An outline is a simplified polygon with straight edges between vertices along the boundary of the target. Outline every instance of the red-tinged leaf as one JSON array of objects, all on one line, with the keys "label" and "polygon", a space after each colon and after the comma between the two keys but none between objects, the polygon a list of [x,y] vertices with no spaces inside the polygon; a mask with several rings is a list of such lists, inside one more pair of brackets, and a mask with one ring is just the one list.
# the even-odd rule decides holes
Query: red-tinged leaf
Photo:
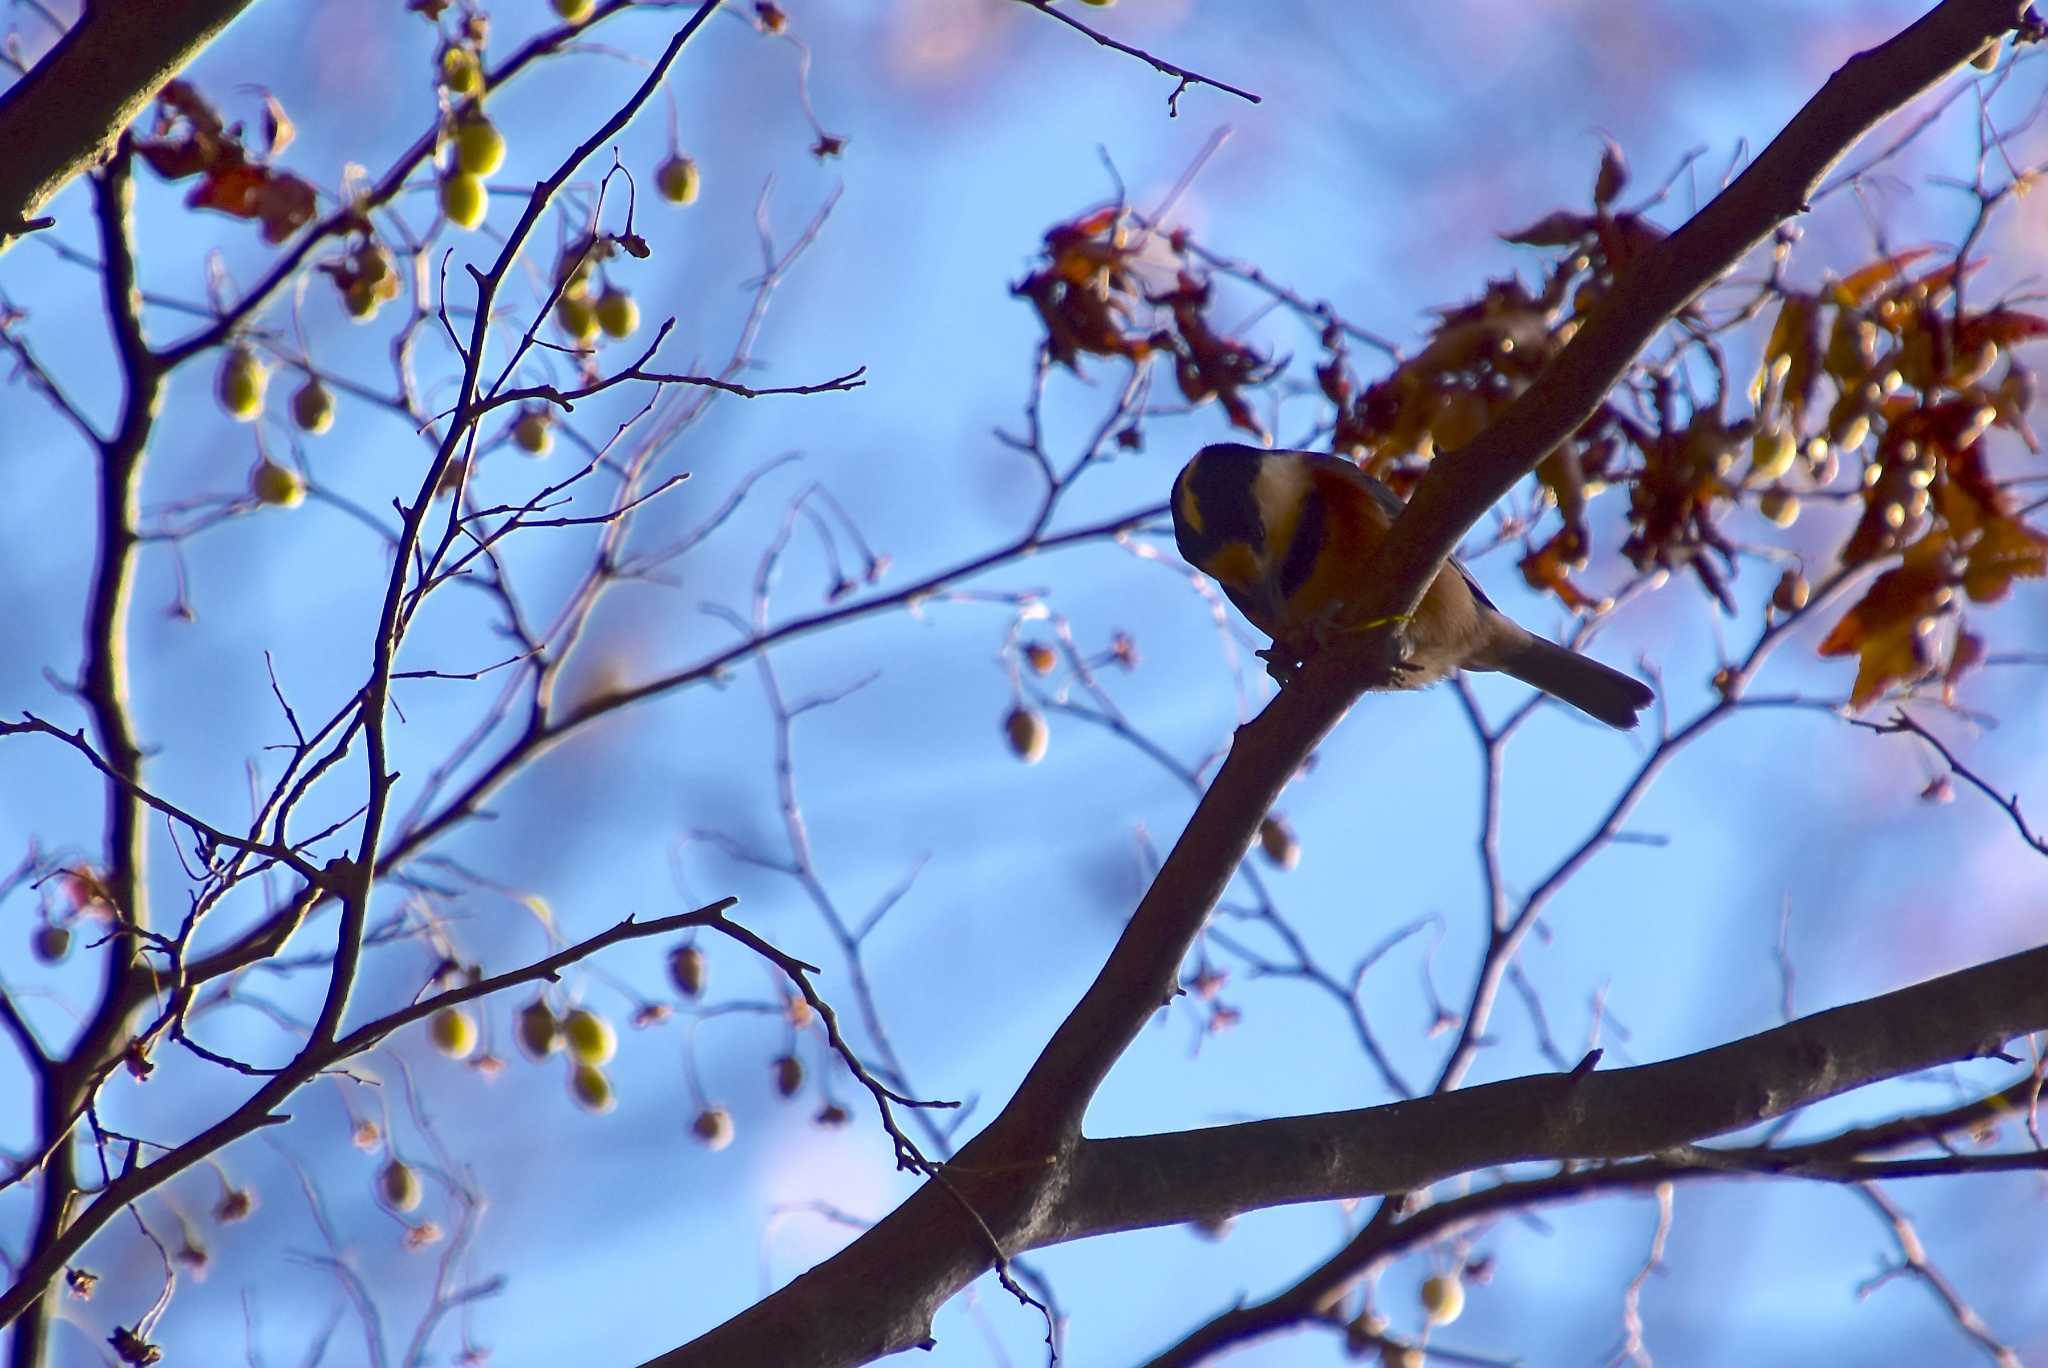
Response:
[{"label": "red-tinged leaf", "polygon": [[316,192],[310,184],[290,173],[273,173],[267,177],[253,198],[255,214],[263,224],[263,238],[273,245],[282,243],[298,229],[312,220],[317,210]]},{"label": "red-tinged leaf", "polygon": [[1931,248],[1915,248],[1878,260],[1833,283],[1831,289],[1836,303],[1843,307],[1860,308],[1874,299],[1912,263],[1930,254]]},{"label": "red-tinged leaf", "polygon": [[268,175],[260,168],[244,164],[234,164],[216,168],[209,172],[188,196],[187,203],[190,207],[215,209],[237,217],[252,218],[256,216],[256,197]]},{"label": "red-tinged leaf", "polygon": [[1603,208],[1612,202],[1626,185],[1629,173],[1624,155],[1618,144],[1610,138],[1606,140],[1597,175],[1594,196],[1595,204]]},{"label": "red-tinged leaf", "polygon": [[1502,234],[1503,240],[1514,244],[1544,247],[1573,246],[1595,231],[1598,221],[1595,217],[1560,210],[1546,216],[1518,232]]},{"label": "red-tinged leaf", "polygon": [[1987,341],[2002,347],[2048,335],[2048,318],[2018,310],[2000,307],[1967,318],[1959,331],[1964,349],[1973,349]]},{"label": "red-tinged leaf", "polygon": [[175,181],[197,174],[206,168],[209,160],[205,151],[197,142],[187,139],[169,140],[137,137],[134,143],[135,149],[152,171],[164,180]]}]

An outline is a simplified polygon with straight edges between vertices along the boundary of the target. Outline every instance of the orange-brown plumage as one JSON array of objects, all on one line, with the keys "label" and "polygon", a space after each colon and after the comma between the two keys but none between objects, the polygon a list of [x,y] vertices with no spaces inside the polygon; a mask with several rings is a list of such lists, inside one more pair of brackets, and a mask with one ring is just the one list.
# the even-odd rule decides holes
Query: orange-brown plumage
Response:
[{"label": "orange-brown plumage", "polygon": [[[1338,633],[1376,626],[1363,617],[1364,572],[1402,505],[1395,495],[1350,462],[1325,453],[1265,450],[1236,444],[1216,444],[1199,451],[1175,481],[1172,505],[1178,547],[1189,562],[1213,577],[1252,624],[1273,638],[1284,665],[1307,658]],[[1399,687],[1420,687],[1462,669],[1499,670],[1513,675],[1615,727],[1632,727],[1653,694],[1638,681],[1525,631],[1501,614],[1455,561],[1440,573],[1404,629],[1408,663]]]}]

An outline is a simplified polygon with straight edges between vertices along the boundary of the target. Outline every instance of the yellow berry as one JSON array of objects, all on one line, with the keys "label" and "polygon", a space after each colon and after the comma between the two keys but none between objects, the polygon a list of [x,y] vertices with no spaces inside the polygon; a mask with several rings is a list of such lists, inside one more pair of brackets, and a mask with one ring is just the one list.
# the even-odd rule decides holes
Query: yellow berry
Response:
[{"label": "yellow berry", "polygon": [[220,401],[230,416],[239,421],[253,421],[262,410],[268,371],[259,358],[249,348],[238,346],[230,351],[224,361],[218,378],[217,391]]},{"label": "yellow berry", "polygon": [[467,47],[451,46],[443,50],[440,61],[442,82],[451,93],[460,96],[469,96],[478,93],[482,87],[482,74],[476,57]]},{"label": "yellow berry", "polygon": [[613,286],[606,289],[595,304],[595,316],[603,332],[614,339],[622,339],[632,334],[639,325],[639,310],[636,302],[630,294]]},{"label": "yellow berry", "polygon": [[609,1113],[615,1106],[615,1096],[608,1078],[600,1068],[590,1064],[579,1064],[572,1071],[570,1081],[572,1095],[577,1103],[585,1109],[597,1114]]},{"label": "yellow berry", "polygon": [[714,1106],[701,1111],[692,1122],[692,1133],[708,1149],[718,1151],[728,1146],[734,1138],[734,1127],[730,1113],[723,1108]]},{"label": "yellow berry", "polygon": [[588,345],[597,337],[600,328],[594,304],[584,296],[565,292],[557,301],[555,312],[557,324],[563,333],[579,344]]},{"label": "yellow berry", "polygon": [[311,378],[294,393],[292,401],[293,419],[301,429],[313,435],[324,434],[332,428],[335,414],[335,405],[331,394],[317,378]]},{"label": "yellow berry", "polygon": [[345,288],[343,295],[344,306],[351,319],[357,322],[368,322],[374,317],[382,303],[374,286],[359,280]]},{"label": "yellow berry", "polygon": [[457,227],[467,230],[474,229],[484,221],[487,207],[487,193],[483,180],[478,176],[459,169],[445,175],[440,186],[440,206],[447,219]]},{"label": "yellow berry", "polygon": [[1420,1296],[1427,1320],[1431,1325],[1447,1325],[1457,1320],[1464,1308],[1465,1292],[1461,1279],[1455,1274],[1431,1276],[1423,1281]]},{"label": "yellow berry", "polygon": [[1798,519],[1801,509],[1800,501],[1796,494],[1781,488],[1772,488],[1761,494],[1758,505],[1760,513],[1771,522],[1781,527],[1789,527]]},{"label": "yellow berry", "polygon": [[616,1032],[607,1019],[587,1009],[579,1008],[569,1013],[564,1022],[564,1033],[570,1054],[582,1064],[602,1065],[611,1059],[616,1051]]},{"label": "yellow berry", "polygon": [[380,1170],[377,1180],[378,1195],[391,1210],[401,1213],[411,1212],[420,1205],[423,1193],[418,1176],[410,1166],[394,1157]]},{"label": "yellow berry", "polygon": [[430,1036],[436,1049],[452,1059],[464,1059],[473,1052],[478,1042],[478,1030],[476,1022],[469,1012],[460,1007],[450,1006],[437,1011],[430,1019]]},{"label": "yellow berry", "polygon": [[1049,743],[1049,731],[1044,717],[1035,710],[1019,705],[1008,713],[1004,721],[1005,735],[1012,750],[1025,764],[1034,764],[1044,757]]},{"label": "yellow berry", "polygon": [[515,445],[530,455],[537,457],[547,456],[552,448],[552,425],[546,413],[540,410],[529,410],[521,415],[513,424],[512,435]]},{"label": "yellow berry", "polygon": [[472,113],[461,118],[456,122],[453,135],[454,163],[459,170],[479,177],[489,177],[503,165],[506,153],[506,140],[492,123],[480,113]]},{"label": "yellow berry", "polygon": [[700,189],[700,177],[697,165],[692,158],[678,153],[672,155],[661,163],[656,172],[657,187],[664,198],[677,205],[689,205],[697,199]]},{"label": "yellow berry", "polygon": [[296,507],[303,502],[305,495],[305,481],[296,470],[265,458],[257,463],[252,472],[250,482],[251,492],[261,503],[282,508]]},{"label": "yellow berry", "polygon": [[1768,481],[1780,478],[1789,470],[1797,454],[1798,444],[1796,437],[1787,428],[1772,426],[1759,428],[1752,440],[1752,474],[1759,480]]},{"label": "yellow berry", "polygon": [[572,24],[581,24],[589,18],[595,6],[594,0],[551,0],[552,7],[558,16],[566,22]]}]

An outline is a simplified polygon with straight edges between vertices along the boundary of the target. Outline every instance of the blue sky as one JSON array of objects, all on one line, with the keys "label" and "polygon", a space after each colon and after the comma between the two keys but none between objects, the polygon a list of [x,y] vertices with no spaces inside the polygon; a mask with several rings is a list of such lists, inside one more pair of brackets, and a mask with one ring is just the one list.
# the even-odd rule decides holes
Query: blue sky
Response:
[{"label": "blue sky", "polygon": [[[798,490],[821,481],[893,566],[881,589],[965,559],[1017,532],[1036,501],[1031,468],[991,434],[1021,426],[1037,325],[1010,293],[1049,226],[1112,196],[1106,157],[1142,206],[1156,201],[1222,125],[1233,133],[1181,204],[1202,241],[1404,341],[1486,278],[1536,264],[1493,235],[1586,197],[1604,133],[1624,144],[1641,187],[1705,148],[1661,217],[1673,222],[1742,147],[1760,147],[1841,59],[1911,19],[1906,5],[1431,7],[1125,2],[1087,17],[1120,36],[1264,95],[1256,108],[1198,89],[1167,119],[1169,82],[1012,3],[793,3],[792,23],[815,51],[811,98],[847,155],[814,163],[788,48],[721,20],[684,55],[671,82],[681,140],[704,168],[698,205],[641,205],[653,258],[620,268],[649,318],[678,319],[665,361],[708,369],[729,351],[757,272],[756,199],[784,243],[837,191],[832,218],[777,297],[758,348],[761,384],[871,370],[856,394],[719,403],[669,459],[693,478],[643,522],[643,545],[693,527],[753,469],[794,452],[665,587],[623,586],[597,618],[566,692],[686,665],[732,639],[707,602],[745,611],[758,557]],[[400,1346],[418,1315],[429,1254],[403,1254],[343,1111],[391,1104],[403,1153],[433,1154],[398,1096],[396,1055],[411,1063],[436,1132],[491,1198],[472,1272],[510,1280],[473,1318],[500,1363],[638,1360],[718,1323],[846,1238],[804,1202],[877,1217],[903,1194],[874,1121],[839,1075],[854,1124],[820,1132],[768,1085],[787,1030],[762,1013],[727,1011],[623,1035],[613,1115],[577,1113],[556,1071],[517,1061],[493,1083],[403,1037],[366,1062],[384,1089],[308,1088],[288,1125],[226,1160],[263,1198],[257,1221],[215,1233],[212,1276],[183,1285],[161,1335],[174,1354],[239,1349],[249,1304],[267,1362],[294,1362],[339,1298],[332,1274],[289,1257],[320,1249],[286,1156],[316,1175],[330,1218]],[[942,601],[801,641],[773,654],[790,696],[875,681],[797,723],[797,777],[820,874],[855,917],[928,859],[864,957],[884,1021],[919,1093],[998,1106],[1097,967],[1141,888],[1143,838],[1164,847],[1190,810],[1180,784],[1108,733],[1056,715],[1045,762],[1025,769],[1003,750],[1005,605]],[[1629,825],[1665,842],[1608,849],[1560,896],[1525,961],[1564,1051],[1583,1049],[1598,993],[1612,1062],[1659,1060],[1776,1024],[1780,984],[1770,955],[1785,907],[1805,1012],[2035,943],[2041,877],[2000,815],[1967,793],[1945,808],[1918,803],[1925,758],[1811,712],[1746,715],[1678,758]],[[569,937],[732,892],[747,925],[826,968],[821,991],[848,1007],[847,968],[796,885],[690,836],[709,830],[779,855],[772,721],[751,668],[595,727],[532,767],[438,850],[548,903]],[[359,522],[319,501],[228,521],[183,548],[196,623],[171,620],[171,558],[145,554],[133,625],[136,708],[162,791],[231,825],[248,806],[244,763],[282,737],[262,653],[302,714],[325,714],[358,682],[385,560]],[[1400,1069],[1419,1081],[1441,1060],[1423,976],[1455,1007],[1478,955],[1477,755],[1455,696],[1445,689],[1362,704],[1283,802],[1305,848],[1299,871],[1266,877],[1277,905],[1320,956],[1344,966],[1401,923],[1435,919],[1369,979],[1366,1010]],[[1850,1191],[1737,1184],[1682,1187],[1666,1265],[1643,1309],[1660,1363],[1960,1361],[1968,1345],[1922,1287],[1856,1290],[1892,1253],[1888,1233]],[[265,0],[200,60],[193,78],[246,118],[249,82],[274,87],[300,126],[286,164],[329,185],[349,159],[379,171],[432,120],[429,26],[391,6],[367,23],[349,0]],[[1193,1017],[1170,1012],[1124,1057],[1089,1115],[1098,1136],[1386,1101],[1339,1015],[1297,985],[1236,975],[1224,993],[1244,1022],[1192,1052]],[[1133,1363],[1231,1303],[1278,1289],[1341,1241],[1351,1215],[1326,1205],[1249,1215],[1220,1243],[1175,1228],[1034,1255],[1070,1314],[1068,1363]],[[1187,765],[1214,753],[1238,718],[1235,687],[1206,608],[1180,577],[1104,543],[1003,567],[968,588],[1042,591],[1089,652],[1130,631],[1143,663],[1104,677],[1132,721]],[[46,676],[73,672],[91,534],[87,456],[50,409],[19,385],[4,392],[0,542],[14,589],[0,612],[0,710],[77,719]],[[1481,1234],[1497,1270],[1441,1344],[1536,1363],[1605,1362],[1654,1217],[1642,1196],[1554,1211]],[[2048,1353],[2035,1183],[1989,1177],[1895,1190],[1945,1269],[2023,1355]],[[1643,746],[1552,712],[1531,725],[1510,759],[1503,847],[1510,883],[1524,890],[1591,829]],[[530,183],[618,104],[682,15],[668,10],[606,24],[599,45],[492,98],[513,152],[499,184]],[[1599,649],[1615,663],[1655,662],[1675,717],[1705,706],[1718,636],[1745,650],[1772,581],[1751,565],[1730,621],[1679,582],[1617,614]],[[29,243],[0,263],[39,355],[101,419],[115,403],[89,274]],[[240,488],[255,448],[213,402],[210,358],[175,377],[143,494],[149,507]],[[44,741],[0,747],[0,864],[26,845],[89,853],[98,800],[75,757]],[[179,191],[140,175],[144,284],[202,299],[209,254],[246,285],[272,256],[246,226],[178,209]],[[316,480],[370,510],[416,488],[426,449],[402,421],[345,400],[334,432],[307,445]],[[1184,455],[1225,433],[1214,407],[1152,424],[1146,450],[1093,471],[1064,508],[1063,526],[1157,503]],[[1967,702],[1998,728],[1943,727],[2007,789],[2043,791],[2039,689],[2019,670],[1982,674]],[[1967,119],[1938,126],[1873,194],[1895,241],[1954,240],[1969,206],[1918,179],[1971,157]],[[242,1080],[172,1057],[149,1086],[110,1089],[108,1124],[178,1138],[242,1094]],[[987,1281],[940,1313],[936,1364],[1034,1362],[1038,1323]],[[156,1296],[155,1254],[124,1224],[90,1248],[104,1293],[59,1334],[66,1364]],[[0,972],[51,1035],[95,982],[85,953],[53,971],[27,959],[32,895],[0,903]],[[403,689],[398,768],[422,777],[489,699],[488,685],[432,682]],[[516,898],[478,891],[441,907],[464,951],[495,971],[543,954],[546,940]],[[480,596],[449,591],[422,622],[408,665],[465,670],[503,655]],[[390,329],[351,326],[316,281],[302,323],[320,365],[384,383]],[[611,951],[564,988],[624,1022],[637,993],[667,998],[658,944]],[[1069,451],[1115,398],[1116,362],[1047,386],[1048,440]],[[590,552],[584,533],[533,532],[510,555],[535,604],[563,591]],[[1844,196],[1815,219],[1798,270],[1847,269],[1869,256],[1868,231]],[[1842,698],[1852,670],[1813,658],[1820,622],[1786,645],[1765,685]],[[290,1041],[264,1012],[229,1005],[207,1020],[215,1048],[276,1060]],[[1836,1103],[1812,1129],[1950,1098],[1951,1080],[1919,1078]],[[1985,240],[2002,288],[2034,269],[2040,207],[2025,203]],[[1525,1012],[1507,1003],[1475,1080],[1544,1068]],[[431,961],[410,945],[373,957],[358,1011],[406,1001]],[[818,608],[827,579],[814,542],[799,538],[777,586],[775,619]],[[738,1140],[717,1154],[691,1143],[687,1040],[701,1092],[733,1110]],[[1486,587],[1532,628],[1562,625],[1501,556],[1480,563]],[[718,945],[710,1003],[762,1003],[771,977]],[[2041,639],[2039,596],[2025,589],[1980,622],[2008,650]],[[667,111],[656,105],[619,141],[620,158],[644,174],[665,152]],[[1328,1335],[1259,1344],[1237,1362],[1339,1363]],[[1408,1328],[1428,1252],[1388,1272],[1379,1304]],[[317,985],[254,975],[237,990],[303,1016]],[[555,472],[499,452],[482,474],[495,498]],[[579,406],[576,430],[599,441],[639,403],[626,396]],[[493,51],[508,52],[546,9],[529,0],[494,14]],[[445,397],[449,354],[429,335],[419,361],[428,398]],[[84,194],[58,201],[63,241],[91,246]],[[1250,336],[1299,357],[1313,342],[1274,315]],[[1819,555],[1840,533],[1826,509],[1789,535]],[[30,1208],[20,1188],[0,1195],[0,1233],[17,1242]],[[160,840],[153,891],[174,909],[185,886]],[[172,1194],[196,1219],[216,1195],[202,1172]],[[346,1319],[328,1362],[360,1362],[360,1328]],[[1478,695],[1498,715],[1520,686],[1485,679]],[[426,189],[402,202],[415,232],[432,218]],[[0,1052],[0,1090],[21,1095],[19,1060]],[[161,309],[148,319],[159,341],[191,325]]]}]

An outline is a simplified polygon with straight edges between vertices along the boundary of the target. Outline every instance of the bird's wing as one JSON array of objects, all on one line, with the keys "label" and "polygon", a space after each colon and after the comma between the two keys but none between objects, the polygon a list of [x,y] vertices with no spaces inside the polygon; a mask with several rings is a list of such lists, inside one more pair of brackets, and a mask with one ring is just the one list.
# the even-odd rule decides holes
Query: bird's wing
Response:
[{"label": "bird's wing", "polygon": [[[1339,475],[1367,491],[1391,518],[1398,518],[1406,507],[1406,503],[1386,485],[1349,460],[1329,453],[1310,451],[1296,451],[1276,454],[1295,454],[1313,465]],[[1453,557],[1449,564],[1465,582],[1478,602],[1489,610],[1500,612],[1463,564]]]}]

